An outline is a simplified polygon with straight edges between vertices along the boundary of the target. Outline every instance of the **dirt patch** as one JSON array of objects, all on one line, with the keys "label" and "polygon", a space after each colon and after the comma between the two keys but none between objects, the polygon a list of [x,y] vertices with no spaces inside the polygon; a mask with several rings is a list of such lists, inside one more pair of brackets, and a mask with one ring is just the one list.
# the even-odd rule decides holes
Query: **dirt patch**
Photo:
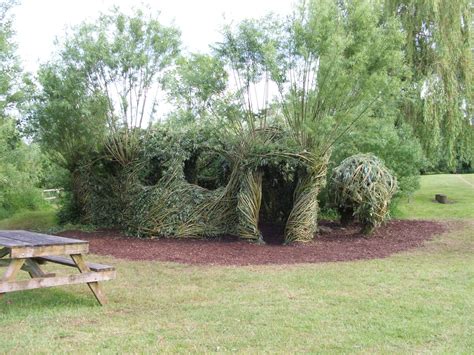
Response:
[{"label": "dirt patch", "polygon": [[442,223],[427,221],[394,220],[381,227],[370,238],[360,234],[360,226],[352,226],[342,229],[339,224],[332,222],[322,222],[320,232],[312,242],[292,245],[254,244],[229,237],[223,237],[218,240],[174,239],[140,239],[127,237],[119,232],[111,230],[101,230],[94,232],[68,231],[59,234],[63,236],[88,240],[90,244],[90,251],[95,254],[108,255],[123,259],[136,260],[153,260],[193,264],[216,265],[246,265],[312,263],[356,260],[365,259],[383,258],[396,253],[421,246],[424,242],[447,230],[447,225]]}]

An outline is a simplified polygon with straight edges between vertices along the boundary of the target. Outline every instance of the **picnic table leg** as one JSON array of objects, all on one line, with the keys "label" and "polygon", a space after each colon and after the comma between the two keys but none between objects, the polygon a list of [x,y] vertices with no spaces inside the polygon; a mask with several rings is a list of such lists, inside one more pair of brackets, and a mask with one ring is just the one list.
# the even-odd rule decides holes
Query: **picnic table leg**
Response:
[{"label": "picnic table leg", "polygon": [[[91,283],[87,283],[90,289],[99,303],[99,304],[104,305],[107,303],[107,299],[104,293],[103,294],[102,286],[97,282],[89,282]],[[89,268],[84,260],[83,256],[80,254],[74,254],[70,256],[74,262],[81,273],[90,272],[90,268]]]},{"label": "picnic table leg", "polygon": [[[16,278],[17,273],[19,272],[23,265],[25,261],[25,259],[12,259],[1,280],[1,281],[5,282],[12,281]],[[2,298],[3,294],[4,293],[0,293],[0,298]]]}]

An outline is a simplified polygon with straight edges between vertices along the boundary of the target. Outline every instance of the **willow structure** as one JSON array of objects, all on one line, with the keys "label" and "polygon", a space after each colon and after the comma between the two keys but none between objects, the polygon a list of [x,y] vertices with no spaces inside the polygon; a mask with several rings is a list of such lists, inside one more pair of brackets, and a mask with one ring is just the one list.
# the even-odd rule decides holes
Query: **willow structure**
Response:
[{"label": "willow structure", "polygon": [[389,206],[392,198],[397,189],[397,183],[396,179],[392,174],[376,156],[369,154],[358,154],[345,159],[333,172],[330,184],[333,199],[341,215],[341,223],[346,224],[356,217],[363,224],[365,233],[369,234],[385,220],[389,211]]},{"label": "willow structure", "polygon": [[[136,118],[149,113],[124,94],[120,112],[109,108],[109,115],[115,120],[120,118],[123,123],[107,127],[105,151],[97,153],[101,146],[92,147],[87,165],[81,164],[75,196],[85,196],[77,201],[80,208],[78,215],[90,217],[92,224],[116,226],[138,236],[195,237],[214,237],[229,233],[251,241],[265,240],[259,227],[263,223],[275,224],[283,230],[285,243],[309,241],[313,238],[317,225],[319,191],[325,183],[328,164],[333,149],[348,132],[364,117],[392,117],[390,108],[385,114],[385,102],[399,92],[401,44],[398,26],[391,20],[385,21],[379,8],[366,1],[347,4],[326,0],[302,2],[293,15],[287,18],[244,21],[236,27],[225,27],[222,41],[215,47],[216,63],[230,75],[223,86],[217,85],[205,96],[210,79],[198,71],[183,73],[197,79],[187,84],[182,80],[173,80],[185,95],[180,99],[190,104],[184,116],[180,107],[176,112],[176,119],[151,126],[143,131]],[[99,56],[91,56],[100,59],[95,63],[85,62],[93,71],[84,78],[85,84],[104,73],[94,71],[107,63]],[[121,66],[115,64],[107,70],[113,73],[125,73],[136,64]],[[133,107],[142,114],[130,120],[126,112]],[[87,55],[72,62],[72,68],[82,67]],[[114,98],[98,87],[112,105]],[[202,165],[202,156],[216,156]],[[203,180],[204,176],[215,178],[212,184]],[[142,92],[134,87],[123,92]],[[162,66],[157,66],[157,73],[162,73]],[[155,58],[148,63],[157,64]]]}]

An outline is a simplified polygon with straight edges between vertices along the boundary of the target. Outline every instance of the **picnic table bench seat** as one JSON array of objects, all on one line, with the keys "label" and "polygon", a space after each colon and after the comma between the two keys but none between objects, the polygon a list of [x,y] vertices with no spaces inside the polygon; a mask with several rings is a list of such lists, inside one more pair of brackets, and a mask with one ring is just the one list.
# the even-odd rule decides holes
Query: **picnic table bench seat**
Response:
[{"label": "picnic table bench seat", "polygon": [[[40,264],[44,262],[47,262],[59,264],[72,267],[76,267],[76,265],[74,261],[70,258],[58,256],[50,256],[48,257],[39,257],[35,258]],[[96,263],[88,262],[86,262],[87,267],[88,266],[91,271],[97,272],[112,271],[116,269],[113,266]]]},{"label": "picnic table bench seat", "polygon": [[[38,288],[86,283],[98,301],[103,306],[107,301],[99,282],[115,279],[115,267],[107,265],[86,262],[83,256],[89,252],[89,243],[86,241],[43,234],[18,230],[20,231],[0,231],[0,267],[6,266],[6,271],[0,279],[0,298],[4,293]],[[79,274],[75,274],[57,277],[55,273],[48,273],[42,270],[41,265],[45,262],[49,262],[79,269]],[[20,270],[28,272],[32,279],[28,280],[16,280],[16,276]]]}]

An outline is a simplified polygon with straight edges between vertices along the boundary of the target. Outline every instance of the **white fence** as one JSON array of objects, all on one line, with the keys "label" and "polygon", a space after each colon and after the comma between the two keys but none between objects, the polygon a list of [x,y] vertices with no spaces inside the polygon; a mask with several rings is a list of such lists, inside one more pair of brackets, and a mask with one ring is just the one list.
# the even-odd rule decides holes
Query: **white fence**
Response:
[{"label": "white fence", "polygon": [[43,198],[48,201],[51,201],[59,198],[61,194],[61,192],[65,189],[61,188],[57,188],[59,189],[46,189],[42,191],[43,193]]}]

